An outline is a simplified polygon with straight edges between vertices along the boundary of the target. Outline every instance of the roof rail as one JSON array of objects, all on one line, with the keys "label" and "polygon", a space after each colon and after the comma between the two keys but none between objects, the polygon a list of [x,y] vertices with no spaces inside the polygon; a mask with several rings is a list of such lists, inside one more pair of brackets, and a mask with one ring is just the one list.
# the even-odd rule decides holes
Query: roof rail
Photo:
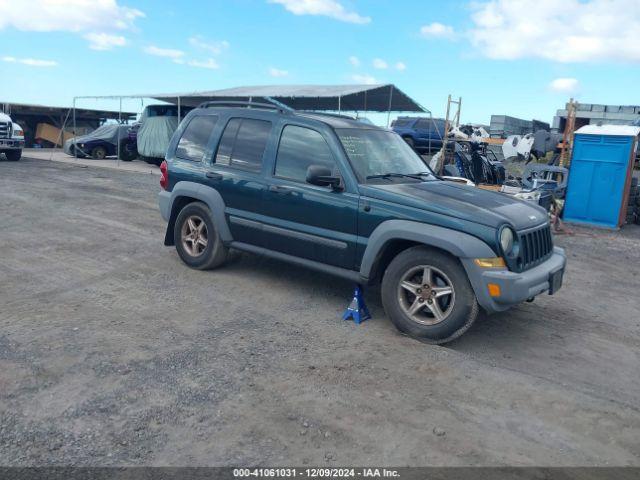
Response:
[{"label": "roof rail", "polygon": [[276,110],[284,114],[287,110],[281,106],[273,104],[267,103],[247,101],[208,101],[200,104],[197,108],[222,107],[226,106],[231,107],[244,107],[248,108],[253,107],[260,109]]}]

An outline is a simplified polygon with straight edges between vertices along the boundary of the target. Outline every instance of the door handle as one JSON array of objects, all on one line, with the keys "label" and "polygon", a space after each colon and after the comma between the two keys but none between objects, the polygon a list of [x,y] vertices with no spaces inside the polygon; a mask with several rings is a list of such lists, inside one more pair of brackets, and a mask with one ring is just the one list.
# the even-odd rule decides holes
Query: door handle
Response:
[{"label": "door handle", "polygon": [[283,195],[291,194],[293,190],[289,187],[277,185],[270,185],[268,188],[269,191],[272,192]]},{"label": "door handle", "polygon": [[207,178],[215,180],[222,180],[223,176],[222,174],[215,172],[211,171],[207,171],[205,175]]}]

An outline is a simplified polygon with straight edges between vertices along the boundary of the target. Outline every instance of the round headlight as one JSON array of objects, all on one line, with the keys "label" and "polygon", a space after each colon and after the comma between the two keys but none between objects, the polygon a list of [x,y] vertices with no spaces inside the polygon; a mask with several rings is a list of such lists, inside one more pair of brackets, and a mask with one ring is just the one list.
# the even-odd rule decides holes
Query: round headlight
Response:
[{"label": "round headlight", "polygon": [[500,243],[502,250],[502,252],[506,255],[510,254],[514,244],[514,236],[513,232],[511,228],[506,227],[501,230],[500,237]]}]

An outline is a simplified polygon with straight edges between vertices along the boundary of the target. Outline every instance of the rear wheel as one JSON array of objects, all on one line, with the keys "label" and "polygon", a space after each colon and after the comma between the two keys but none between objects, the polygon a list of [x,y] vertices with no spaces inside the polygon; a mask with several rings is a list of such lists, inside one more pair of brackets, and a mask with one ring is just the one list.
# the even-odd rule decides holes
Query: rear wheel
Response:
[{"label": "rear wheel", "polygon": [[21,157],[22,151],[23,150],[8,150],[4,152],[6,156],[9,161],[19,161]]},{"label": "rear wheel", "polygon": [[105,158],[107,153],[105,148],[100,146],[96,147],[91,150],[91,157],[94,159],[101,160]]},{"label": "rear wheel", "polygon": [[413,149],[415,150],[415,145],[414,140],[410,137],[403,137],[404,141]]},{"label": "rear wheel", "polygon": [[215,268],[221,265],[226,261],[228,254],[228,248],[224,246],[223,242],[214,226],[210,211],[206,204],[198,201],[187,205],[179,213],[174,226],[174,237],[177,252],[184,263],[193,268],[203,270]]},{"label": "rear wheel", "polygon": [[120,146],[120,159],[124,161],[131,161],[135,159],[135,154],[128,149],[128,139],[127,141],[126,139],[121,141]]},{"label": "rear wheel", "polygon": [[411,336],[433,344],[442,344],[454,340],[470,328],[478,315],[479,307],[474,293],[463,268],[457,260],[439,251],[425,247],[414,247],[404,251],[394,258],[385,272],[382,283],[382,302],[386,312],[396,327],[401,331]]}]

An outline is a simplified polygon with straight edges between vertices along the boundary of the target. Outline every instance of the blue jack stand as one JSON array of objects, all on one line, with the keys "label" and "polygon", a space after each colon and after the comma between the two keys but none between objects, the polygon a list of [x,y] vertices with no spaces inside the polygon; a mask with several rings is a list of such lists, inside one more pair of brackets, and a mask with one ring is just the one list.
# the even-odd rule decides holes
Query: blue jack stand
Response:
[{"label": "blue jack stand", "polygon": [[360,285],[357,285],[355,289],[353,298],[343,315],[343,320],[353,319],[354,323],[359,324],[366,320],[371,318],[371,316],[362,295],[362,289]]}]

